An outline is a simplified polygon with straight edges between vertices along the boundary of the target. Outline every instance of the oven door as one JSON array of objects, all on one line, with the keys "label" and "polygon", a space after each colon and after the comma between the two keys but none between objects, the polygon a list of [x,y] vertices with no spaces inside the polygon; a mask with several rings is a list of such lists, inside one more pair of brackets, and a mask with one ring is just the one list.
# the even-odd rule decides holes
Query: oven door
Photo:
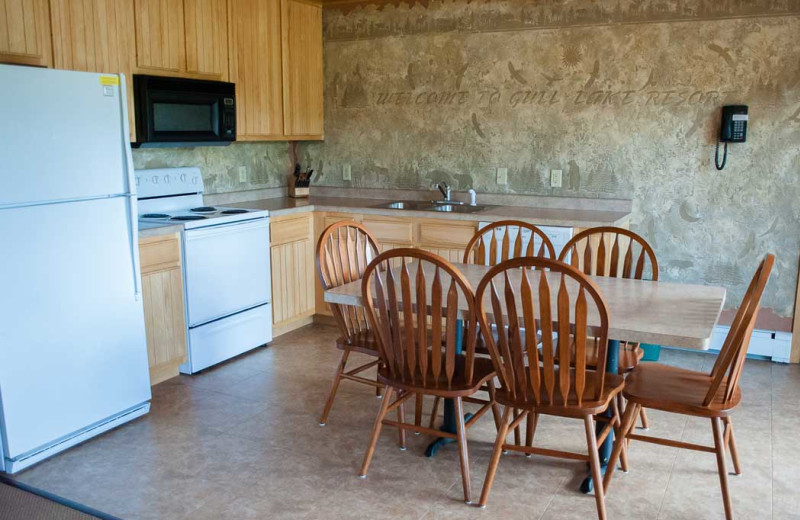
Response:
[{"label": "oven door", "polygon": [[260,219],[205,228],[185,230],[184,238],[186,294],[188,322],[190,328],[270,302],[271,291],[269,219]]}]

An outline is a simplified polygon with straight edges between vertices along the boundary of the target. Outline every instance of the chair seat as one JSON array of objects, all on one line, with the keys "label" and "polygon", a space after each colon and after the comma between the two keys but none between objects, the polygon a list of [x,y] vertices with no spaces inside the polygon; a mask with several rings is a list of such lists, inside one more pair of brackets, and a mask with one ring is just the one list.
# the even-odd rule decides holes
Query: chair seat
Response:
[{"label": "chair seat", "polygon": [[640,404],[644,407],[704,417],[724,417],[741,402],[741,392],[737,387],[729,403],[723,405],[723,392],[726,385],[722,385],[710,406],[704,406],[703,402],[712,382],[711,376],[707,373],[693,371],[655,363],[645,363],[636,367],[627,377],[623,395],[628,401]]},{"label": "chair seat", "polygon": [[[621,342],[619,349],[618,373],[623,374],[630,372],[637,366],[644,355],[644,351],[641,348],[638,343],[633,343]],[[593,342],[589,342],[586,346],[586,359],[587,367],[593,369],[597,369],[597,347]],[[556,349],[555,358],[558,363],[558,353]],[[574,347],[573,345],[572,355],[574,358]]]},{"label": "chair seat", "polygon": [[[468,396],[478,391],[482,385],[495,376],[495,370],[489,358],[474,357],[473,376],[471,382],[465,381],[465,356],[459,355],[456,359],[452,382],[449,386],[444,371],[444,359],[442,359],[442,372],[436,380],[431,377],[427,377],[424,382],[421,375],[417,374],[412,378],[407,374],[402,380],[392,377],[387,367],[381,366],[378,371],[378,381],[401,390],[420,392],[425,394],[449,398]],[[429,352],[428,367],[432,366],[431,357]]]},{"label": "chair seat", "polygon": [[[594,415],[601,412],[607,408],[612,398],[620,392],[625,384],[625,380],[622,375],[605,374],[603,393],[598,400],[584,398],[579,406],[575,389],[575,370],[570,367],[570,393],[566,404],[562,403],[558,382],[560,377],[560,369],[556,367],[554,379],[555,383],[554,396],[554,402],[550,404],[543,380],[540,387],[541,402],[537,404],[532,393],[526,396],[517,396],[512,398],[510,394],[503,389],[497,389],[496,399],[498,403],[508,406],[533,410],[540,413],[570,417],[582,417],[588,415]],[[586,388],[584,392],[584,396],[594,395],[595,390],[592,372],[587,372]]]},{"label": "chair seat", "polygon": [[336,347],[340,350],[350,350],[371,356],[378,356],[378,343],[374,335],[371,330],[364,330],[347,337],[342,336],[336,340]]}]

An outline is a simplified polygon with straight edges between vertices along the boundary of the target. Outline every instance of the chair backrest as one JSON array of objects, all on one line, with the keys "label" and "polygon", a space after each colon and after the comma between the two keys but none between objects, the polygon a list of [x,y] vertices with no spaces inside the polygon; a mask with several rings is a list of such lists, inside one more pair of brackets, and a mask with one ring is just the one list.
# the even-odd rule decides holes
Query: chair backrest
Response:
[{"label": "chair backrest", "polygon": [[652,248],[643,237],[627,229],[615,227],[598,227],[585,230],[577,234],[565,245],[559,256],[559,260],[579,269],[587,275],[591,275],[641,279],[658,280],[658,265],[655,253]]},{"label": "chair backrest", "polygon": [[[577,269],[554,260],[527,257],[509,260],[492,268],[479,283],[476,293],[476,303],[481,332],[488,348],[503,390],[516,400],[522,402],[548,403],[552,405],[575,405],[598,400],[603,392],[605,370],[589,370],[586,365],[587,351],[593,341],[597,350],[598,366],[605,367],[608,347],[608,311],[606,303],[595,284]],[[541,356],[538,347],[536,334],[521,334],[521,329],[541,331]],[[570,373],[570,365],[574,366],[574,378]],[[559,364],[563,368],[556,373]]]},{"label": "chair backrest", "polygon": [[[403,383],[432,388],[450,388],[456,376],[462,381],[471,382],[473,377],[476,330],[473,290],[463,274],[448,261],[434,254],[416,248],[398,248],[383,253],[370,263],[364,275],[362,289],[367,315],[379,344],[380,356],[392,379]],[[459,314],[459,304],[467,311]],[[392,269],[391,265],[397,265],[396,259],[400,259],[400,265]],[[463,346],[457,341],[463,337]]]},{"label": "chair backrest", "polygon": [[704,401],[704,406],[710,406],[715,400],[720,389],[722,389],[721,399],[723,404],[729,403],[734,396],[743,368],[749,343],[757,316],[763,291],[768,280],[776,257],[771,254],[767,254],[758,267],[739,308],[720,352],[710,374],[712,381]]},{"label": "chair backrest", "polygon": [[[380,248],[375,239],[364,226],[353,221],[344,221],[333,224],[324,230],[318,241],[316,259],[318,273],[322,286],[325,290],[361,279],[369,263],[380,254]],[[363,309],[358,307],[335,304],[330,304],[333,315],[345,339],[351,338],[357,334],[368,330],[369,324]]]},{"label": "chair backrest", "polygon": [[[535,256],[556,259],[555,250],[549,238],[542,230],[535,226],[522,221],[512,220],[505,220],[492,223],[478,230],[465,248],[463,263],[493,266],[508,259],[526,256]],[[535,242],[540,242],[537,249]]]}]

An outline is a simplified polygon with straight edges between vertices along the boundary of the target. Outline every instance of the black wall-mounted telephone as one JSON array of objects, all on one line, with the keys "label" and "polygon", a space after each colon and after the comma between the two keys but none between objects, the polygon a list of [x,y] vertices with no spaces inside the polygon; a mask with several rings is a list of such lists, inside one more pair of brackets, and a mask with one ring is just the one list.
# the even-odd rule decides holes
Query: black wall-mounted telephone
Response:
[{"label": "black wall-mounted telephone", "polygon": [[[721,170],[725,167],[727,159],[727,149],[728,143],[741,143],[746,142],[748,119],[748,107],[743,105],[732,105],[722,107],[722,120],[720,134],[716,149],[715,160],[715,165],[717,170]],[[719,157],[719,147],[720,143],[724,143],[724,154],[721,163]]]}]

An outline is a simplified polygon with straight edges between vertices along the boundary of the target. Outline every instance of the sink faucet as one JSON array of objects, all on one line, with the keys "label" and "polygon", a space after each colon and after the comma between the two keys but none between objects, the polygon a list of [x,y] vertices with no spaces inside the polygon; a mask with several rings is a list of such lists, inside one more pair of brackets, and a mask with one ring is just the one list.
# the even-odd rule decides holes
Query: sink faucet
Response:
[{"label": "sink faucet", "polygon": [[446,182],[442,181],[436,186],[443,196],[446,201],[450,201],[451,197],[451,188]]}]

